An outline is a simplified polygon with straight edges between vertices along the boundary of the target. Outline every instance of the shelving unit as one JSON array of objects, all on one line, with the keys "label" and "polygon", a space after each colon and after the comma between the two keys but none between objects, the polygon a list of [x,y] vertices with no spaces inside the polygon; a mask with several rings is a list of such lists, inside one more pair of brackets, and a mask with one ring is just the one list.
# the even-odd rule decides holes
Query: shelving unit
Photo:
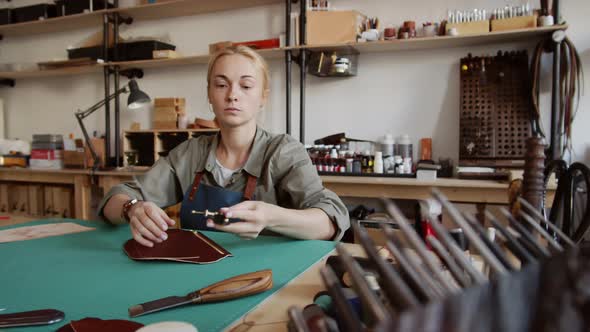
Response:
[{"label": "shelving unit", "polygon": [[98,26],[102,23],[103,15],[109,11],[107,10],[97,10],[90,13],[86,13],[59,17],[42,20],[3,25],[0,25],[0,34],[4,37],[20,36],[45,33],[51,33],[77,29]]},{"label": "shelving unit", "polygon": [[110,14],[119,13],[120,15],[133,17],[136,20],[152,20],[195,15],[228,10],[246,8],[267,5],[275,3],[282,3],[284,0],[226,0],[222,1],[216,0],[176,0],[166,2],[128,7],[115,8],[106,10],[97,10],[93,12],[59,17],[35,21],[4,25],[0,25],[0,35],[5,36],[18,36],[45,33],[50,33],[90,27],[99,26],[103,21],[103,15]]},{"label": "shelving unit", "polygon": [[12,80],[35,78],[50,77],[71,76],[76,75],[98,73],[102,71],[106,65],[104,64],[96,64],[98,65],[86,66],[81,66],[62,68],[57,69],[37,70],[14,71],[6,72],[0,72],[0,78],[5,79],[14,79]]},{"label": "shelving unit", "polygon": [[[403,40],[383,41],[359,43],[333,44],[306,46],[299,46],[260,50],[259,53],[266,59],[281,59],[285,57],[285,51],[299,52],[304,50],[317,51],[328,49],[353,48],[361,53],[397,52],[432,49],[440,49],[484,45],[491,43],[505,43],[536,38],[560,30],[566,30],[568,25],[557,25],[555,26],[510,31],[492,32],[484,34],[461,36],[443,36],[407,39]],[[100,72],[105,67],[118,65],[121,69],[138,68],[160,68],[189,65],[202,65],[208,63],[209,55],[205,54],[166,59],[160,59],[133,61],[111,62],[89,66],[68,67],[60,69],[0,72],[0,78],[11,79],[22,79],[44,77],[54,77],[85,74]],[[45,24],[51,20],[35,22],[35,24]],[[163,3],[159,6],[169,3]],[[88,14],[75,15],[80,16]]]},{"label": "shelving unit", "polygon": [[[123,149],[124,153],[133,150],[137,152],[138,160],[137,166],[150,166],[161,157],[167,155],[169,151],[184,141],[190,138],[202,135],[211,135],[219,131],[216,129],[154,129],[150,130],[124,131]],[[124,158],[124,166],[130,166],[127,161],[127,158]]]},{"label": "shelving unit", "polygon": [[125,8],[111,9],[110,12],[117,12],[122,15],[132,17],[136,20],[148,20],[161,19],[194,15],[222,11],[247,8],[272,4],[279,4],[284,2],[284,0],[203,0],[197,1],[193,0],[178,0]]},{"label": "shelving unit", "polygon": [[[299,1],[298,7],[300,15],[299,34],[302,45],[300,46],[261,50],[260,53],[267,59],[285,59],[286,69],[286,102],[287,132],[290,133],[291,103],[291,88],[292,62],[296,61],[299,65],[300,81],[299,105],[300,133],[300,141],[305,142],[305,93],[307,58],[310,53],[327,49],[352,48],[360,53],[393,52],[473,46],[536,39],[550,34],[555,31],[567,29],[567,25],[563,25],[487,33],[477,35],[428,37],[403,40],[321,45],[305,45],[307,5],[305,1]],[[61,31],[65,31],[75,28],[103,25],[105,37],[109,31],[107,21],[115,23],[115,35],[118,35],[118,25],[125,17],[137,21],[155,20],[284,3],[285,7],[285,25],[288,38],[291,34],[290,18],[292,10],[292,0],[178,0],[123,8],[118,7],[118,0],[113,0],[115,8],[106,10],[99,10],[89,13],[48,19],[40,21],[22,23],[0,26],[0,36],[14,36]],[[115,91],[119,89],[120,70],[139,68],[161,68],[186,65],[202,65],[208,62],[209,54],[203,54],[170,59],[163,59],[120,62],[107,59],[106,64],[78,67],[47,70],[33,70],[18,72],[0,72],[0,81],[44,77],[52,77],[95,73],[103,71],[105,82],[105,97],[110,93],[110,79],[113,74]],[[106,104],[105,122],[110,123],[110,106]],[[115,104],[115,118],[118,119],[119,105],[117,98]],[[556,92],[554,88],[553,109],[560,104],[555,97]],[[555,1],[555,15],[559,17],[559,3]],[[555,58],[559,57],[559,43],[556,43]],[[106,124],[106,131],[110,133],[110,124]],[[554,83],[558,76],[554,68]],[[115,130],[118,134],[119,130],[116,124]],[[108,145],[106,155],[110,155]],[[115,146],[119,145],[116,137]],[[552,140],[552,147],[556,144]]]},{"label": "shelving unit", "polygon": [[352,47],[361,53],[394,52],[434,49],[440,49],[460,47],[475,46],[520,41],[539,37],[558,30],[563,30],[567,29],[568,25],[554,25],[556,26],[523,29],[508,31],[500,31],[474,35],[454,36],[440,36],[403,39],[388,41],[362,42],[364,43],[326,44],[301,47],[301,48],[312,51],[317,51],[326,49]]}]

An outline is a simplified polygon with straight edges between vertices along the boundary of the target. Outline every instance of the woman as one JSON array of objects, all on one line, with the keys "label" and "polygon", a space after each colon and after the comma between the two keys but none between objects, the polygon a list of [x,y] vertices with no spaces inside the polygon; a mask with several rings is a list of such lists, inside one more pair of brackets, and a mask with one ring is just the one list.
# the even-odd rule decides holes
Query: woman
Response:
[{"label": "woman", "polygon": [[[349,225],[347,210],[339,198],[324,187],[303,146],[289,135],[274,135],[257,126],[256,117],[263,107],[269,95],[269,77],[267,65],[260,55],[243,45],[222,50],[210,58],[207,76],[209,101],[221,130],[216,136],[202,136],[186,141],[171,151],[167,157],[160,158],[146,174],[136,177],[135,182],[115,186],[102,201],[98,214],[113,224],[128,222],[134,239],[147,247],[166,240],[166,229],[175,224],[161,208],[181,202],[181,227],[185,228],[231,232],[245,238],[256,238],[262,231],[303,239],[340,239]],[[239,220],[226,225],[218,225],[201,215],[193,214],[192,211],[218,211],[226,217]]]}]

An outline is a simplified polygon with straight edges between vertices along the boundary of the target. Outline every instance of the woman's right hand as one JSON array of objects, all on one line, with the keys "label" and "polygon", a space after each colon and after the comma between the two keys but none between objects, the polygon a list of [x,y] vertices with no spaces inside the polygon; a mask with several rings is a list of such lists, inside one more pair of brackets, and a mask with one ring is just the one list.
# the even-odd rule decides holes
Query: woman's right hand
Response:
[{"label": "woman's right hand", "polygon": [[166,231],[169,227],[174,226],[175,222],[162,209],[152,202],[140,201],[132,206],[128,213],[131,231],[134,239],[139,243],[148,247],[153,247],[154,243],[160,243],[167,239]]}]

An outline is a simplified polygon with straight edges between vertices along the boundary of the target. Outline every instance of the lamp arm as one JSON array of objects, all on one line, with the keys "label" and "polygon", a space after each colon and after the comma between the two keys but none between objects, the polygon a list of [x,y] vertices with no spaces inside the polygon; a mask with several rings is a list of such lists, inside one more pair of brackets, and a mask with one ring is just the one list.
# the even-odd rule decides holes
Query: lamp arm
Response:
[{"label": "lamp arm", "polygon": [[78,110],[75,114],[78,119],[83,119],[87,117],[93,113],[97,110],[103,107],[106,103],[111,101],[112,100],[118,95],[125,92],[128,92],[128,88],[129,87],[125,86],[120,89],[107,97],[107,98],[100,101],[89,108],[85,110]]},{"label": "lamp arm", "polygon": [[90,141],[90,138],[86,129],[84,125],[83,120],[97,110],[103,107],[106,103],[111,101],[113,99],[118,95],[124,92],[127,92],[127,86],[123,87],[109,96],[105,99],[100,101],[86,110],[78,110],[75,114],[83,134],[86,144],[90,150],[93,161],[93,170],[97,170],[100,160]]},{"label": "lamp arm", "polygon": [[90,150],[93,161],[93,169],[97,169],[99,164],[99,158],[92,145],[90,142],[90,138],[85,127],[83,123],[83,118],[85,117],[78,116],[77,112],[76,116],[82,131],[86,144]]}]

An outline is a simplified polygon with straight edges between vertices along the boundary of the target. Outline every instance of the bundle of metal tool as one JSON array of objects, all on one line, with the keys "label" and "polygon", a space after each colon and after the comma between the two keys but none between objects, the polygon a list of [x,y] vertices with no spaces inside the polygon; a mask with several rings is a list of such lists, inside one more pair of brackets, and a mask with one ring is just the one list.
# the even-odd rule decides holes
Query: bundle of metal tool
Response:
[{"label": "bundle of metal tool", "polygon": [[[444,207],[454,224],[462,229],[476,256],[471,256],[462,250],[439,221],[430,221],[436,235],[421,239],[395,204],[384,200],[386,210],[399,227],[397,234],[388,226],[382,227],[387,239],[384,247],[379,250],[365,229],[357,224],[353,225],[355,234],[362,246],[367,258],[354,258],[342,243],[337,246],[337,264],[329,261],[320,272],[327,291],[322,305],[314,304],[303,308],[293,307],[289,309],[291,331],[497,331],[510,332],[539,331],[587,331],[590,327],[590,286],[587,281],[590,276],[590,249],[576,244],[523,199],[520,202],[523,208],[515,218],[505,209],[499,209],[506,220],[498,220],[489,212],[484,213],[496,232],[498,240],[491,240],[482,224],[471,214],[462,213],[439,192],[433,191],[434,198]],[[479,268],[473,262],[473,257],[480,257],[484,266]],[[344,267],[345,276],[337,272],[338,266]],[[383,257],[385,250],[390,258]]]}]

